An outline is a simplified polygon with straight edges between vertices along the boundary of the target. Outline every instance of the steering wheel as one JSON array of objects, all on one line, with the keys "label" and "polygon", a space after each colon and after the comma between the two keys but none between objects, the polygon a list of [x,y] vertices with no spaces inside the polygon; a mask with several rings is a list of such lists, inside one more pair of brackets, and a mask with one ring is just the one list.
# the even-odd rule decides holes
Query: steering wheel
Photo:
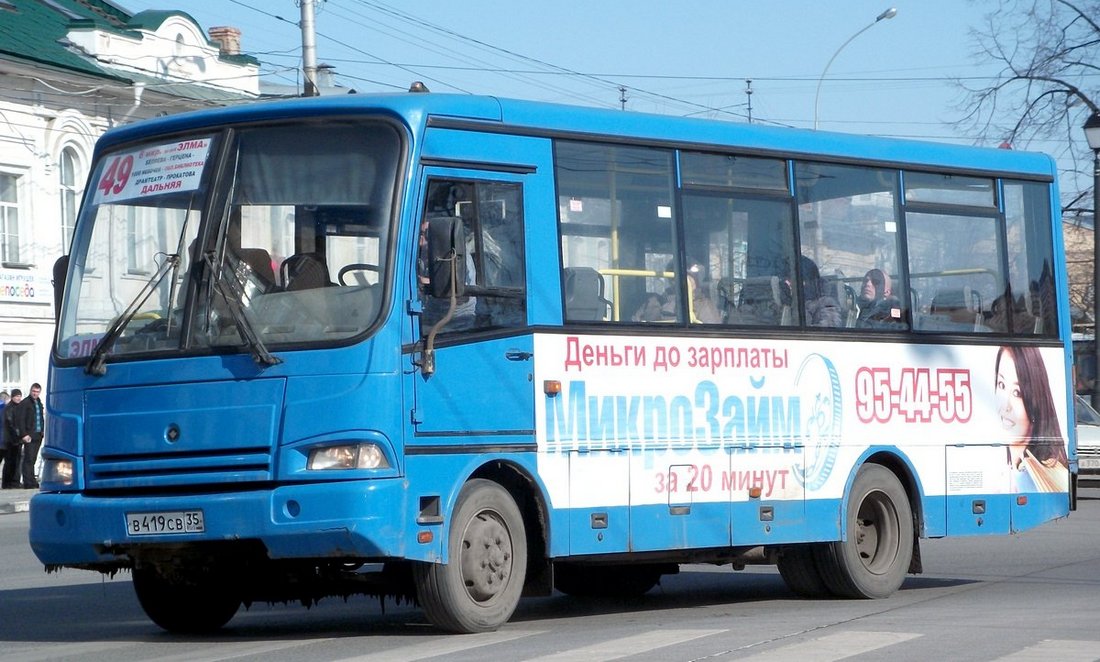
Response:
[{"label": "steering wheel", "polygon": [[355,271],[368,271],[378,273],[380,270],[379,266],[365,263],[352,263],[341,268],[338,273],[338,280],[341,285],[350,285],[344,281],[344,277],[347,273]]}]

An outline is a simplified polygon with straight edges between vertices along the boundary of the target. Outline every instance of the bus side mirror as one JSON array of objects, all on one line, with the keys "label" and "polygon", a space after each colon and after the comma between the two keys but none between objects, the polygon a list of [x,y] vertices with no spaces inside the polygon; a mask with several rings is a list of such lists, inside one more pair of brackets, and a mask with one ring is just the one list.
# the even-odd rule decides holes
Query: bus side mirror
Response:
[{"label": "bus side mirror", "polygon": [[452,216],[441,216],[428,219],[426,233],[429,283],[432,296],[438,298],[450,298],[453,286],[455,296],[463,296],[465,292],[466,274],[466,246],[464,226],[460,218]]},{"label": "bus side mirror", "polygon": [[56,260],[53,266],[52,275],[52,280],[54,301],[55,323],[59,322],[62,302],[62,298],[65,286],[70,255],[63,255]]}]

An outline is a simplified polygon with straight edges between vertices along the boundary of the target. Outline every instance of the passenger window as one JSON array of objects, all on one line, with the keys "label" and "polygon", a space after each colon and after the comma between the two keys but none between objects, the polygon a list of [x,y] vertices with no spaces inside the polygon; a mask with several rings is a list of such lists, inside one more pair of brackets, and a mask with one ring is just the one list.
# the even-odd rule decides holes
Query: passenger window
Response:
[{"label": "passenger window", "polygon": [[724,154],[681,152],[681,176],[684,183],[684,239],[686,260],[685,296],[693,323],[763,326],[784,326],[799,323],[799,313],[792,303],[795,268],[794,234],[787,161],[780,159]]},{"label": "passenger window", "polygon": [[798,162],[795,166],[801,248],[801,277],[805,299],[805,318],[808,326],[893,330],[908,330],[909,296],[899,268],[900,252],[897,211],[898,176],[893,170]]},{"label": "passenger window", "polygon": [[683,319],[683,311],[677,304],[680,295],[677,274],[682,274],[675,257],[673,153],[663,150],[562,141],[555,144],[555,153],[561,240],[563,305],[566,322],[672,322]]},{"label": "passenger window", "polygon": [[692,288],[692,306],[697,322],[760,326],[785,326],[799,323],[799,313],[792,305],[792,283],[794,279],[794,233],[789,200],[739,199],[720,194],[684,193],[685,239],[689,260],[695,264],[697,288]]},{"label": "passenger window", "polygon": [[1006,290],[1001,268],[1000,237],[997,218],[993,216],[971,216],[942,213],[909,211],[905,214],[911,282],[915,292],[920,292],[917,330],[980,333],[992,331],[986,322],[994,301]]},{"label": "passenger window", "polygon": [[446,316],[451,304],[449,294],[436,296],[430,288],[426,230],[430,220],[438,218],[454,218],[462,224],[464,240],[464,294],[458,297],[451,318],[441,330],[446,332],[521,326],[526,323],[522,188],[519,183],[481,180],[433,179],[428,183],[424,215],[422,219],[417,274],[423,306],[421,333],[427,335],[435,324]]},{"label": "passenger window", "polygon": [[906,171],[904,174],[906,203],[920,202],[993,208],[996,203],[993,179],[943,174]]},{"label": "passenger window", "polygon": [[1053,337],[1057,335],[1057,315],[1052,260],[1053,250],[1050,226],[1049,185],[1044,183],[1006,181],[1004,185],[1009,287],[1007,297],[994,301],[988,324],[994,331]]}]

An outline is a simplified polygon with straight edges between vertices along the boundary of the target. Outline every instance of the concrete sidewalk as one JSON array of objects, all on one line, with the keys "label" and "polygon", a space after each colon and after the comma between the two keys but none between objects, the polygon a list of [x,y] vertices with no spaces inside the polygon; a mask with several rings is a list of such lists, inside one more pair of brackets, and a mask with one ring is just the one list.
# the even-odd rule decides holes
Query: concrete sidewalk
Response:
[{"label": "concrete sidewalk", "polygon": [[38,490],[28,489],[0,489],[0,515],[14,513],[27,512],[29,508],[29,502],[32,496],[38,492]]}]

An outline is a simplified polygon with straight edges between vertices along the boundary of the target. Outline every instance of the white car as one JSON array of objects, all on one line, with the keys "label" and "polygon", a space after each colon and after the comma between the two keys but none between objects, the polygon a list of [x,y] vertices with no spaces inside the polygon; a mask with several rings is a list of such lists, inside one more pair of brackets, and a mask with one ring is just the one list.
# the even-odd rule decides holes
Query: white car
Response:
[{"label": "white car", "polygon": [[1079,471],[1079,475],[1083,477],[1100,477],[1100,413],[1091,407],[1087,400],[1079,395],[1075,395],[1075,417],[1077,436],[1077,452]]}]

